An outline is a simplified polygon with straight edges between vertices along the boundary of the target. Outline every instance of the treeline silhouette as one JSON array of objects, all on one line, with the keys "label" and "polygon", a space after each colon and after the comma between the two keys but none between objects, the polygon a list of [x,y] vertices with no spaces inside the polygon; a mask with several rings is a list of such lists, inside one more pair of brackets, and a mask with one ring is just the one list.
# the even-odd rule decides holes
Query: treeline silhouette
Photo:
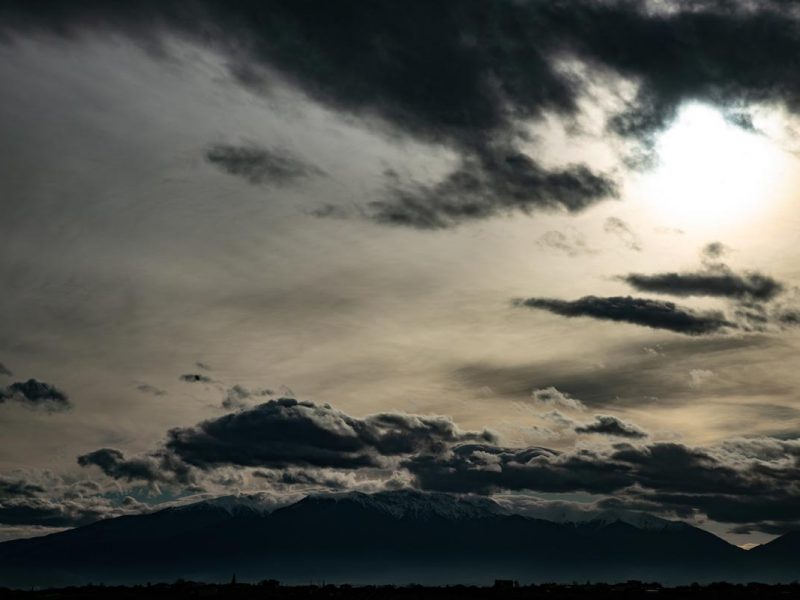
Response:
[{"label": "treeline silhouette", "polygon": [[786,599],[800,598],[800,583],[768,585],[759,583],[735,584],[721,582],[707,585],[694,584],[685,586],[668,587],[655,583],[632,581],[612,584],[594,583],[519,585],[517,581],[499,580],[489,587],[455,585],[439,587],[429,587],[418,585],[353,586],[349,585],[313,584],[302,586],[282,586],[277,580],[266,580],[256,584],[236,583],[235,578],[229,584],[214,584],[180,580],[175,582],[130,586],[89,585],[77,587],[19,590],[0,588],[0,600],[140,600],[226,599],[247,600],[530,600],[557,600],[602,599],[629,600],[642,598],[663,600],[706,599]]}]

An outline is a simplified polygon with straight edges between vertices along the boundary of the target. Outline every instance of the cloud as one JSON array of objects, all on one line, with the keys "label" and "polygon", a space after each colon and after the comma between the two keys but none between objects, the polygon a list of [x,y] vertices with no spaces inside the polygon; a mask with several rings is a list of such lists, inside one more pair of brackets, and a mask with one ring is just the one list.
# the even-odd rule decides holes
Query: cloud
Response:
[{"label": "cloud", "polygon": [[538,415],[542,419],[548,421],[560,428],[570,428],[575,425],[575,421],[557,410],[551,410],[551,411]]},{"label": "cloud", "polygon": [[183,374],[179,376],[179,380],[189,383],[211,383],[215,381],[206,375],[193,373],[189,373],[187,374]]},{"label": "cloud", "polygon": [[249,389],[237,384],[226,390],[222,403],[222,407],[228,410],[239,409],[249,407],[248,400],[261,397],[275,395],[272,389]]},{"label": "cloud", "polygon": [[740,111],[733,111],[729,110],[724,113],[725,121],[750,133],[759,133],[759,129],[755,127],[752,117],[751,113]]},{"label": "cloud", "polygon": [[41,485],[24,480],[20,478],[14,479],[4,476],[0,476],[0,502],[10,498],[21,497],[31,498],[39,495],[45,492],[45,488]]},{"label": "cloud", "polygon": [[701,387],[707,382],[712,379],[715,375],[713,371],[706,369],[692,369],[689,373],[689,385],[692,387]]},{"label": "cloud", "polygon": [[25,474],[14,478],[0,476],[0,528],[4,531],[11,527],[56,527],[61,528],[85,525],[104,518],[114,517],[132,512],[144,512],[148,507],[129,497],[115,501],[103,495],[102,489],[95,483],[88,481],[69,482],[48,472]]},{"label": "cloud", "polygon": [[205,156],[207,161],[229,174],[240,177],[255,185],[271,185],[280,186],[292,183],[297,180],[324,174],[320,169],[299,159],[284,151],[271,150],[255,145],[236,146],[232,145],[218,144],[207,149]]},{"label": "cloud", "polygon": [[454,448],[452,452],[443,456],[414,456],[402,464],[414,475],[416,484],[420,489],[465,493],[491,493],[501,491],[535,490],[541,492],[562,492],[585,491],[592,493],[606,493],[622,489],[633,484],[634,479],[629,471],[616,463],[603,464],[598,454],[589,450],[578,453],[566,453],[542,447],[510,448],[486,444],[465,444]]},{"label": "cloud", "polygon": [[378,472],[374,474],[367,475],[363,472],[351,471],[338,471],[330,469],[302,468],[291,468],[287,469],[259,470],[252,472],[255,478],[262,479],[269,484],[272,489],[276,489],[287,493],[306,493],[322,490],[328,491],[345,490],[349,491],[356,490],[368,493],[391,489],[400,489],[408,486],[408,478],[401,478],[395,473]]},{"label": "cloud", "polygon": [[156,453],[146,456],[127,459],[120,450],[109,448],[103,448],[77,457],[77,463],[83,467],[96,466],[106,475],[111,478],[130,482],[137,481],[142,481],[150,483],[193,483],[193,478],[188,467],[175,460],[168,453]]},{"label": "cloud", "polygon": [[642,251],[642,245],[639,237],[626,222],[619,218],[615,217],[608,217],[604,224],[604,231],[609,234],[613,235],[620,239],[624,244],[628,248],[635,251]]},{"label": "cloud", "polygon": [[77,461],[79,465],[84,467],[92,465],[98,466],[105,474],[111,477],[130,481],[135,480],[149,480],[158,478],[158,470],[148,462],[143,460],[126,460],[122,452],[116,449],[104,448],[78,457]]},{"label": "cloud", "polygon": [[[115,5],[77,5],[63,11],[18,0],[4,3],[1,20],[4,33],[21,35],[39,31],[67,36],[90,28],[121,32],[152,46],[163,33],[175,33],[213,47],[229,56],[228,67],[241,83],[259,91],[272,71],[277,71],[317,101],[349,114],[382,119],[405,131],[435,141],[466,144],[513,133],[518,120],[536,118],[549,111],[572,115],[583,88],[556,63],[565,54],[638,82],[637,95],[609,125],[623,135],[642,136],[666,125],[682,101],[699,100],[734,107],[753,101],[781,102],[795,110],[800,90],[795,78],[794,59],[800,46],[796,33],[796,16],[781,3],[700,3],[684,9],[620,0],[601,2],[582,0],[563,5],[548,3],[481,3],[457,10],[447,2],[431,2],[412,9],[388,1],[376,2],[368,12],[358,3],[336,6],[316,5],[311,9],[277,1],[251,6],[206,0],[187,7],[170,0],[123,9]],[[334,20],[347,35],[332,35],[327,27]]]},{"label": "cloud", "polygon": [[72,405],[67,395],[53,385],[33,379],[22,382],[16,382],[4,388],[0,388],[0,403],[7,402],[16,402],[30,408],[44,409],[48,412],[56,412],[70,409]]},{"label": "cloud", "polygon": [[730,253],[730,248],[724,244],[718,241],[707,243],[701,250],[701,257],[706,260],[716,261]]},{"label": "cloud", "polygon": [[575,428],[574,431],[581,434],[597,434],[611,436],[639,439],[647,438],[649,435],[634,425],[622,421],[615,417],[606,415],[596,415],[595,421]]},{"label": "cloud", "polygon": [[542,235],[537,242],[540,247],[546,248],[563,253],[569,256],[573,257],[586,254],[590,254],[594,251],[588,247],[584,238],[581,234],[574,232],[569,236],[559,231],[551,230]]},{"label": "cloud", "polygon": [[591,409],[612,411],[621,407],[635,407],[640,409],[654,403],[663,408],[696,403],[697,391],[687,385],[687,374],[693,369],[704,367],[722,375],[729,373],[730,365],[747,364],[751,367],[746,376],[734,374],[714,378],[714,392],[721,397],[752,398],[754,406],[763,403],[765,396],[791,397],[795,389],[782,381],[776,380],[767,366],[792,360],[792,351],[782,343],[768,336],[749,335],[745,336],[676,336],[659,344],[657,358],[642,352],[640,342],[606,348],[601,366],[596,363],[594,354],[577,352],[570,360],[559,358],[521,363],[467,363],[453,373],[457,381],[469,389],[488,387],[492,389],[493,397],[519,400],[529,397],[531,389],[547,384],[578,398]]},{"label": "cloud", "polygon": [[379,413],[359,419],[325,405],[285,398],[281,398],[187,428],[170,429],[166,446],[167,450],[186,463],[205,469],[222,465],[279,468],[302,466],[342,468],[383,467],[386,458],[419,453],[437,453],[458,442],[495,439],[490,432],[461,432],[449,418],[391,413]]},{"label": "cloud", "polygon": [[143,393],[155,396],[162,396],[167,394],[167,392],[155,386],[145,383],[143,383],[136,386],[137,390]]},{"label": "cloud", "polygon": [[9,377],[13,375],[11,371],[1,362],[0,363],[0,376],[9,376]]},{"label": "cloud", "polygon": [[531,392],[531,397],[535,403],[542,405],[559,407],[570,410],[582,411],[586,409],[585,405],[581,401],[566,394],[551,386],[551,387],[540,389],[536,389]]},{"label": "cloud", "polygon": [[684,517],[703,516],[720,522],[748,524],[747,529],[784,533],[800,520],[800,493],[795,484],[798,473],[797,460],[800,442],[763,439],[746,440],[709,447],[693,447],[675,443],[658,442],[639,446],[622,443],[603,449],[575,449],[564,452],[540,447],[508,448],[485,444],[464,444],[445,455],[414,457],[404,463],[415,477],[415,484],[422,489],[466,493],[492,493],[518,491],[551,492],[555,493],[582,492],[599,495],[599,508],[639,510]]},{"label": "cloud", "polygon": [[[569,3],[533,2],[489,2],[461,7],[437,0],[411,7],[386,0],[371,3],[368,11],[360,3],[300,5],[274,1],[255,5],[206,0],[186,4],[171,0],[122,8],[115,3],[73,4],[68,10],[17,0],[10,0],[0,8],[1,36],[12,41],[17,36],[49,35],[67,42],[93,31],[126,36],[169,57],[164,39],[177,37],[220,52],[233,80],[257,93],[268,94],[276,77],[327,108],[368,125],[451,149],[463,164],[433,187],[402,183],[388,198],[371,205],[374,219],[382,223],[434,229],[517,210],[563,208],[573,212],[613,194],[612,181],[581,166],[551,171],[518,151],[530,124],[553,114],[569,123],[577,114],[590,83],[622,80],[631,83],[635,93],[619,106],[607,106],[607,131],[637,143],[639,163],[648,163],[656,133],[671,124],[681,104],[693,100],[719,106],[731,121],[748,128],[748,103],[774,103],[798,113],[800,97],[795,61],[800,49],[797,14],[780,2],[749,3],[705,2],[675,5],[650,2],[577,0]],[[222,145],[209,150],[213,163],[248,180],[274,182],[306,176],[308,169],[274,150]],[[589,82],[564,66],[565,61],[587,66],[600,75]],[[331,22],[337,23],[338,36],[330,33]],[[639,242],[632,237],[626,242],[635,249]]]},{"label": "cloud", "polygon": [[659,273],[651,275],[632,273],[619,278],[639,291],[658,293],[679,296],[715,296],[741,300],[770,301],[784,290],[784,286],[773,278],[757,272],[747,273],[740,275],[725,268],[705,271],[679,273],[675,272]]},{"label": "cloud", "polygon": [[531,157],[511,149],[499,149],[492,152],[483,149],[477,156],[466,159],[463,165],[442,181],[432,186],[405,183],[393,178],[389,198],[372,202],[370,216],[379,223],[406,226],[421,229],[444,229],[466,222],[518,211],[528,213],[534,210],[563,210],[569,212],[579,212],[603,198],[616,197],[618,193],[615,182],[607,177],[594,173],[584,166],[571,166],[561,170],[547,171],[537,164]]},{"label": "cloud", "polygon": [[573,301],[544,298],[531,298],[516,300],[514,305],[544,310],[566,317],[590,317],[596,319],[630,323],[657,329],[663,329],[689,335],[705,335],[717,332],[726,328],[736,328],[735,324],[727,320],[721,312],[715,311],[699,312],[664,301],[626,296],[622,297],[608,297],[586,296]]},{"label": "cloud", "polygon": [[[555,449],[540,446],[502,447],[492,433],[462,431],[447,417],[384,413],[355,418],[329,406],[283,398],[189,427],[171,430],[163,447],[144,457],[127,458],[119,450],[104,448],[78,458],[80,465],[97,467],[110,477],[122,481],[168,482],[193,487],[199,475],[227,489],[242,485],[247,473],[278,490],[316,489],[386,489],[408,486],[423,490],[486,494],[513,492],[558,493],[586,493],[596,495],[594,506],[604,509],[642,510],[655,514],[707,518],[761,531],[787,529],[800,521],[800,490],[795,483],[800,475],[800,440],[769,438],[732,439],[717,445],[696,447],[674,442],[644,442],[647,433],[614,417],[598,414],[593,422],[575,427],[573,420],[563,417],[579,433],[591,433],[640,440],[636,445],[627,442]],[[44,498],[48,486],[0,478],[0,523],[54,525],[92,518],[113,508],[105,505],[93,515],[87,506],[70,521],[64,517],[65,493],[57,501]],[[176,477],[181,468],[186,477]]]}]

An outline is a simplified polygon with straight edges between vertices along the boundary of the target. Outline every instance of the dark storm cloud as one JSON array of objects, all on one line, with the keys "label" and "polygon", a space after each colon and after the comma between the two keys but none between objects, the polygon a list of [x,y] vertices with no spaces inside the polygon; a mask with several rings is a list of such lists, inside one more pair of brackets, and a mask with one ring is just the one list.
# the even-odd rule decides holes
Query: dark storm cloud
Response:
[{"label": "dark storm cloud", "polygon": [[613,235],[620,239],[629,249],[636,251],[642,251],[642,245],[639,237],[627,223],[621,219],[616,217],[609,217],[604,224],[604,231],[609,234]]},{"label": "dark storm cloud", "polygon": [[72,405],[67,395],[53,385],[33,379],[22,382],[16,382],[4,388],[0,388],[0,403],[7,402],[16,402],[30,408],[40,408],[50,412],[62,411],[70,409]]},{"label": "dark storm cloud", "polygon": [[419,453],[439,452],[456,443],[472,440],[493,440],[489,432],[461,432],[449,418],[389,413],[381,413],[358,419],[325,405],[283,398],[212,420],[205,421],[194,427],[173,429],[169,432],[166,449],[185,462],[204,469],[224,465],[281,468],[292,466],[308,466],[342,468],[353,468],[382,466],[384,458]]},{"label": "dark storm cloud", "polygon": [[0,363],[0,376],[12,376],[12,372],[1,362]]},{"label": "dark storm cloud", "polygon": [[179,380],[189,383],[211,383],[215,381],[212,378],[202,374],[190,373],[180,375]]},{"label": "dark storm cloud", "polygon": [[755,439],[716,447],[696,448],[676,443],[656,443],[640,446],[621,444],[606,448],[573,450],[564,452],[539,447],[525,448],[507,448],[486,444],[464,444],[445,455],[414,457],[403,463],[414,476],[416,485],[422,489],[466,493],[491,493],[507,491],[578,492],[614,495],[599,502],[602,508],[623,508],[690,517],[696,513],[721,522],[741,523],[758,530],[788,530],[800,519],[800,488],[795,484],[798,473],[798,442],[769,439]]},{"label": "dark storm cloud", "polygon": [[483,149],[442,181],[432,186],[400,182],[393,178],[389,198],[370,203],[372,219],[385,224],[407,226],[422,229],[443,229],[465,222],[518,211],[529,214],[533,209],[578,212],[604,198],[618,196],[616,184],[609,178],[594,173],[584,166],[578,165],[559,170],[549,171],[542,168],[530,157],[511,149],[501,149],[491,152]]},{"label": "dark storm cloud", "polygon": [[574,432],[584,434],[596,434],[637,439],[643,439],[649,435],[634,425],[626,423],[615,417],[607,415],[596,415],[595,421],[575,428]]},{"label": "dark storm cloud", "polygon": [[299,179],[322,174],[321,170],[314,166],[305,162],[283,150],[269,149],[254,145],[244,145],[240,146],[219,144],[207,149],[205,156],[207,161],[229,174],[240,177],[255,185],[286,185]]},{"label": "dark storm cloud", "polygon": [[155,480],[159,478],[159,470],[152,462],[142,459],[126,460],[122,452],[116,449],[104,448],[78,457],[77,461],[80,466],[86,467],[92,465],[99,467],[106,475],[116,479],[124,479],[129,481],[138,480]]},{"label": "dark storm cloud", "polygon": [[545,298],[529,298],[515,301],[515,305],[544,310],[566,317],[590,317],[596,319],[630,323],[657,329],[664,329],[688,335],[705,335],[717,332],[725,328],[735,327],[735,324],[727,320],[722,313],[717,311],[699,312],[677,305],[671,302],[643,298],[586,296],[573,301]]},{"label": "dark storm cloud", "polygon": [[263,67],[279,71],[316,100],[352,114],[376,115],[417,136],[475,146],[476,141],[514,130],[519,119],[535,117],[547,110],[574,112],[579,88],[573,77],[554,66],[554,59],[570,55],[635,80],[640,85],[637,97],[611,124],[624,134],[643,135],[667,124],[681,101],[693,99],[736,107],[751,101],[782,101],[792,110],[800,103],[794,60],[800,47],[796,16],[775,3],[695,3],[685,10],[656,8],[650,2],[618,1],[452,3],[437,0],[413,5],[386,0],[365,4],[354,1],[328,3],[275,1],[258,3],[200,0],[187,4],[167,0],[128,7],[102,2],[71,3],[67,8],[21,1],[4,3],[2,23],[7,34],[46,31],[67,36],[89,29],[111,29],[144,39],[150,46],[162,31],[171,31],[214,45],[231,56],[230,68],[244,84],[257,87],[264,75]]},{"label": "dark storm cloud", "polygon": [[[224,54],[231,73],[241,84],[259,93],[269,92],[269,78],[276,74],[328,108],[424,141],[445,145],[457,153],[462,165],[438,184],[422,186],[407,182],[393,186],[388,197],[371,205],[372,217],[380,223],[434,229],[517,210],[557,208],[575,211],[614,194],[614,182],[581,166],[551,171],[517,150],[526,123],[553,112],[568,119],[577,113],[578,98],[585,90],[579,78],[561,63],[572,58],[592,68],[601,77],[615,75],[635,83],[636,95],[607,123],[610,132],[641,142],[629,164],[651,164],[654,134],[668,126],[684,101],[702,101],[721,107],[730,120],[747,127],[746,106],[754,102],[778,102],[796,113],[800,107],[800,88],[794,59],[800,52],[798,16],[778,3],[714,2],[665,7],[631,0],[556,2],[449,2],[442,0],[411,4],[392,1],[319,3],[276,0],[261,3],[214,0],[139,2],[133,7],[98,1],[54,5],[11,0],[0,7],[1,32],[7,36],[47,33],[69,39],[95,29],[126,34],[156,52],[167,53],[160,41],[168,33],[209,46]],[[260,159],[220,152],[218,163],[244,176],[262,180]],[[638,241],[627,241],[636,250]]]},{"label": "dark storm cloud", "polygon": [[446,456],[424,456],[414,457],[402,464],[415,476],[418,487],[429,490],[470,493],[490,493],[503,490],[534,490],[542,492],[561,492],[584,491],[592,493],[607,493],[625,488],[633,484],[634,478],[626,464],[606,463],[598,453],[588,450],[572,453],[564,453],[543,447],[521,448],[507,448],[486,444],[465,444],[455,448]]},{"label": "dark storm cloud", "polygon": [[[553,112],[568,118],[576,113],[578,96],[584,92],[580,79],[561,65],[562,59],[576,59],[603,74],[616,74],[637,84],[636,96],[607,123],[611,131],[650,144],[654,133],[669,125],[682,101],[698,100],[720,106],[734,118],[750,102],[778,102],[795,112],[800,106],[800,92],[795,63],[800,47],[796,15],[775,4],[697,3],[684,10],[658,8],[650,3],[621,0],[569,2],[428,2],[411,5],[392,1],[319,3],[275,1],[259,3],[202,0],[184,4],[167,0],[122,8],[119,4],[98,2],[71,3],[67,8],[20,1],[3,3],[0,21],[7,36],[46,32],[68,38],[93,29],[125,33],[154,49],[165,32],[206,44],[225,54],[232,74],[244,85],[260,93],[269,89],[268,80],[275,73],[327,107],[456,151],[463,164],[433,187],[400,184],[388,198],[371,206],[379,222],[435,229],[512,210],[559,207],[575,211],[614,193],[613,182],[582,167],[551,171],[516,150],[524,123]],[[219,162],[249,178],[256,159],[222,151]]]},{"label": "dark storm cloud", "polygon": [[187,484],[193,482],[193,477],[190,468],[167,453],[159,452],[144,456],[128,458],[119,450],[110,448],[103,448],[77,457],[77,463],[83,467],[97,466],[105,475],[114,479],[132,482],[141,481],[153,484],[158,483],[178,483]]},{"label": "dark storm cloud", "polygon": [[757,272],[738,274],[726,269],[715,269],[703,271],[679,273],[675,272],[659,273],[650,275],[633,273],[620,278],[638,291],[650,292],[680,296],[715,296],[743,300],[770,301],[784,290],[784,286],[771,277]]}]

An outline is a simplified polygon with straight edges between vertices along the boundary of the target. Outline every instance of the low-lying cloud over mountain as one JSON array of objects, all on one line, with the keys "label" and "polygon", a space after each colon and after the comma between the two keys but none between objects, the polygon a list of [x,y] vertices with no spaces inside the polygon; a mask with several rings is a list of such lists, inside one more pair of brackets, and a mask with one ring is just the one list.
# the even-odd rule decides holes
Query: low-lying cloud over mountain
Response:
[{"label": "low-lying cloud over mountain", "polygon": [[[650,441],[642,428],[610,415],[597,415],[591,422],[575,425],[574,432],[610,441],[593,446],[577,446],[567,451],[544,447],[509,447],[500,445],[494,433],[461,431],[450,418],[384,412],[358,419],[328,406],[290,399],[278,399],[189,427],[170,429],[163,447],[146,456],[127,458],[118,450],[104,448],[79,457],[80,466],[95,466],[112,479],[198,488],[236,472],[286,492],[294,488],[357,489],[363,484],[370,490],[410,486],[424,490],[479,494],[521,491],[544,493],[586,493],[596,495],[599,507],[627,508],[680,517],[705,517],[758,530],[790,529],[800,522],[800,510],[791,507],[800,497],[795,481],[800,447],[796,441],[771,438],[737,439],[716,446],[694,447],[676,442]],[[622,437],[632,442],[614,442]]]}]

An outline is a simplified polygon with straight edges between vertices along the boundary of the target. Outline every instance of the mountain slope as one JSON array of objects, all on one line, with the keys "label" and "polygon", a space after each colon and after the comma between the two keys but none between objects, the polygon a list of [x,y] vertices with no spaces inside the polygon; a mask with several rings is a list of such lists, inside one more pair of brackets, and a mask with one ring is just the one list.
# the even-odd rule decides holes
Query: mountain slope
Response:
[{"label": "mountain slope", "polygon": [[496,578],[513,578],[523,581],[622,580],[634,578],[669,582],[732,579],[744,572],[746,553],[709,533],[684,524],[648,522],[641,526],[606,516],[587,522],[560,523],[514,515],[490,499],[401,491],[368,495],[355,493],[309,496],[294,504],[270,511],[243,502],[207,502],[145,515],[123,517],[48,536],[0,544],[0,586],[59,585],[92,581],[131,583],[186,578],[225,581],[235,572],[241,580],[271,578],[297,583],[323,579],[333,582],[489,583]]}]

